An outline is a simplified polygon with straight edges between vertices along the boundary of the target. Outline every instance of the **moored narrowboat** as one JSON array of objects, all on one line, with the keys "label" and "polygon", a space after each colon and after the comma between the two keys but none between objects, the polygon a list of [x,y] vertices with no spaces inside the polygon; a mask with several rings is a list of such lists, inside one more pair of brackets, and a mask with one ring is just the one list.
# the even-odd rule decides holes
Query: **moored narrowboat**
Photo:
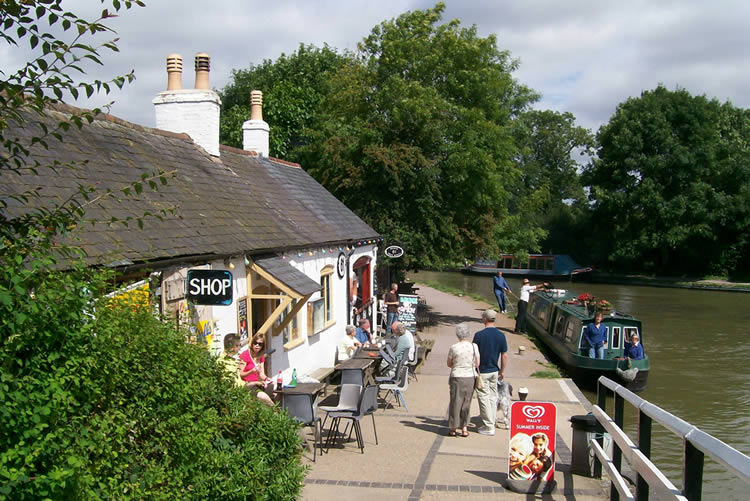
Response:
[{"label": "moored narrowboat", "polygon": [[503,254],[497,260],[483,259],[478,259],[462,268],[462,272],[470,274],[488,274],[493,275],[500,271],[507,276],[557,278],[567,278],[575,275],[586,276],[592,272],[592,267],[583,267],[576,263],[570,256],[561,254],[529,254],[523,261],[512,254]]},{"label": "moored narrowboat", "polygon": [[650,364],[647,353],[642,360],[624,359],[625,349],[633,334],[638,334],[641,344],[645,347],[641,321],[631,315],[613,310],[603,312],[602,324],[606,327],[607,343],[605,347],[603,359],[590,358],[588,354],[589,348],[583,336],[585,328],[594,321],[595,307],[571,293],[562,289],[541,290],[531,294],[526,313],[528,330],[534,335],[557,356],[570,374],[584,383],[594,384],[600,375],[604,375],[620,383],[632,391],[640,391],[646,388]]}]

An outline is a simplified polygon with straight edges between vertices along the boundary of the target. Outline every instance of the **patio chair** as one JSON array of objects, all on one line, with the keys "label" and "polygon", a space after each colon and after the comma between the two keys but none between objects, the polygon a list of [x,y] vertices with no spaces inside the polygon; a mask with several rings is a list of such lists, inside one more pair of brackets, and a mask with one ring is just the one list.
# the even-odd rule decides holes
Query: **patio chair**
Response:
[{"label": "patio chair", "polygon": [[418,363],[419,359],[419,346],[415,346],[414,357],[412,360],[407,360],[406,364],[409,370],[409,377],[415,379],[413,380],[418,381],[416,373],[416,367]]},{"label": "patio chair", "polygon": [[342,384],[340,390],[338,402],[336,406],[319,406],[319,410],[327,412],[322,424],[321,429],[325,429],[325,424],[330,413],[345,411],[355,412],[359,403],[362,391],[362,386],[357,384]]},{"label": "patio chair", "polygon": [[350,384],[359,385],[360,387],[364,385],[364,371],[361,369],[341,369],[341,385]]},{"label": "patio chair", "polygon": [[287,410],[288,414],[301,423],[305,427],[314,427],[313,462],[316,462],[316,445],[322,449],[322,429],[320,425],[321,418],[316,415],[313,404],[313,395],[306,393],[291,393],[283,395],[283,408]]},{"label": "patio chair", "polygon": [[400,372],[406,361],[403,358],[395,363],[395,370],[393,376],[379,376],[375,377],[375,381],[378,385],[385,384],[394,384],[398,382]]},{"label": "patio chair", "polygon": [[[335,441],[341,420],[343,419],[352,421],[352,428],[349,434],[350,438],[353,431],[356,435],[358,446],[363,454],[364,452],[364,443],[360,423],[361,419],[371,410],[373,403],[377,398],[377,387],[372,384],[363,390],[356,411],[352,412],[350,411],[332,412],[328,415],[333,419],[326,441],[326,449],[329,449],[331,440]],[[345,436],[348,429],[348,424],[343,434]],[[377,442],[377,433],[376,435],[376,444]]]},{"label": "patio chair", "polygon": [[382,390],[386,390],[386,395],[388,398],[384,405],[384,409],[387,407],[394,395],[399,399],[399,404],[403,406],[408,413],[408,409],[403,394],[408,388],[408,366],[405,365],[400,368],[398,383],[389,384],[381,384],[379,388]]}]

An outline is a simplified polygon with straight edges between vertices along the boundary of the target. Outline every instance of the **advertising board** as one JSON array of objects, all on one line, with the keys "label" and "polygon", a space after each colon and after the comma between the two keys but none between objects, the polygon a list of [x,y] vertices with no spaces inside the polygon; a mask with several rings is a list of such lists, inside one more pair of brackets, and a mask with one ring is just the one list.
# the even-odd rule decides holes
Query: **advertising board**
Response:
[{"label": "advertising board", "polygon": [[554,460],[556,429],[556,407],[553,403],[521,401],[512,403],[511,410],[508,479],[513,480],[537,480],[545,482],[551,481],[554,476]]}]

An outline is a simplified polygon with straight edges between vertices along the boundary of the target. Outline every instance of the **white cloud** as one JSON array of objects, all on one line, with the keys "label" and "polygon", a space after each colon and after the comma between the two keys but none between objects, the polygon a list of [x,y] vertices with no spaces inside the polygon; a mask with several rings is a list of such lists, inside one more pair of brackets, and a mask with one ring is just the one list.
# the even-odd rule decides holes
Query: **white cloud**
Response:
[{"label": "white cloud", "polygon": [[[573,112],[581,125],[594,129],[607,121],[619,102],[662,83],[669,88],[682,86],[692,93],[731,101],[737,106],[750,107],[750,91],[746,82],[750,33],[744,25],[750,16],[750,3],[739,1],[712,2],[694,1],[655,2],[643,0],[624,2],[585,0],[561,2],[557,0],[487,2],[479,0],[448,0],[444,21],[458,17],[466,27],[476,23],[480,35],[496,34],[500,49],[508,49],[522,64],[515,76],[521,82],[544,94],[537,107]],[[300,43],[322,46],[325,42],[340,50],[351,49],[379,23],[409,10],[433,7],[434,2],[422,0],[400,1],[283,0],[276,2],[233,0],[197,3],[172,0],[147,0],[147,7],[126,11],[110,23],[120,37],[120,54],[107,54],[105,68],[93,68],[90,74],[101,79],[135,69],[138,81],[96,104],[112,98],[117,100],[112,113],[145,126],[154,124],[151,98],[166,87],[165,57],[173,51],[184,55],[183,85],[192,86],[192,56],[197,52],[208,52],[212,58],[211,86],[219,89],[228,83],[232,69],[241,69],[295,50]],[[0,53],[3,68],[13,68],[23,61],[26,53],[1,46]],[[65,8],[99,13],[100,4],[88,0],[66,0]]]}]

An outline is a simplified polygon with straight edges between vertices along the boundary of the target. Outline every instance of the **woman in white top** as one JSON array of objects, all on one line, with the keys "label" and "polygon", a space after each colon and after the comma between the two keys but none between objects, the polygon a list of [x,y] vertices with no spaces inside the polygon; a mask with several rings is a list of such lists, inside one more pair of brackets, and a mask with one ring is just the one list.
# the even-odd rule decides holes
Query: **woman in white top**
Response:
[{"label": "woman in white top", "polygon": [[471,402],[474,389],[475,370],[479,365],[479,354],[477,346],[469,340],[469,329],[467,323],[462,323],[456,326],[456,335],[459,341],[450,347],[447,360],[447,364],[451,369],[449,380],[450,395],[449,416],[449,435],[466,437],[470,436],[467,428]]},{"label": "woman in white top", "polygon": [[345,328],[345,335],[338,345],[338,361],[349,360],[361,343],[354,338],[356,328],[352,325],[347,325]]}]

